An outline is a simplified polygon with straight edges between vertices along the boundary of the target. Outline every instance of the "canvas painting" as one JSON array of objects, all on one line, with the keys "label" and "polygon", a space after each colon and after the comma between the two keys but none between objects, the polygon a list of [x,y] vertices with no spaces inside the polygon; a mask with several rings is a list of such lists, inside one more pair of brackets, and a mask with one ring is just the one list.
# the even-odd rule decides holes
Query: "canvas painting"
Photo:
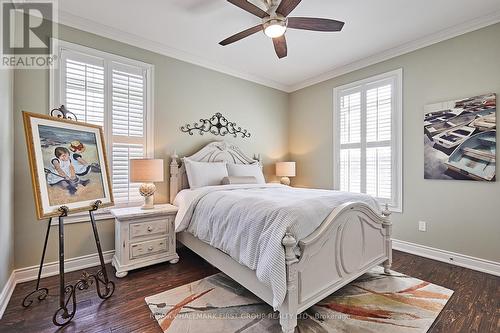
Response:
[{"label": "canvas painting", "polygon": [[424,125],[424,173],[425,179],[437,179],[487,181],[496,181],[496,94],[492,93],[454,101],[433,104],[425,106]]},{"label": "canvas painting", "polygon": [[39,219],[57,215],[59,207],[67,206],[71,212],[88,210],[95,201],[100,200],[104,206],[112,204],[112,194],[109,184],[107,164],[102,131],[100,127],[68,120],[63,120],[52,117],[24,113],[25,124],[29,155],[37,209]]}]

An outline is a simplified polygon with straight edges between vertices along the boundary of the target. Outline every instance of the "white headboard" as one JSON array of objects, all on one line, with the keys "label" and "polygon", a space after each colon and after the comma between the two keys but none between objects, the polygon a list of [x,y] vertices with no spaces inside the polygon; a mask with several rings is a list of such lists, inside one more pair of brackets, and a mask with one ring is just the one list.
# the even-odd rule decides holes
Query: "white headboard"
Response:
[{"label": "white headboard", "polygon": [[[259,156],[252,158],[249,157],[245,154],[236,146],[223,141],[217,141],[208,144],[196,153],[187,157],[192,160],[203,162],[216,162],[225,161],[229,163],[244,164],[260,163],[260,158]],[[186,173],[184,165],[179,160],[178,156],[174,153],[171,157],[170,170],[170,202],[172,204],[178,192],[189,187]]]}]

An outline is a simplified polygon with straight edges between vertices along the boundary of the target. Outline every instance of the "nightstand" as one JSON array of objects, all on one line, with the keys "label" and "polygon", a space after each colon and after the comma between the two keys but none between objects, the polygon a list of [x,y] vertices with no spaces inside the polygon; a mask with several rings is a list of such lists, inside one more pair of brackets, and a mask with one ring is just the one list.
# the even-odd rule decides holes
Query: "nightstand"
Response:
[{"label": "nightstand", "polygon": [[116,270],[116,277],[121,278],[125,277],[129,271],[135,269],[167,261],[173,264],[178,263],[179,257],[176,252],[175,227],[174,221],[178,208],[169,204],[157,205],[152,209],[144,210],[139,207],[114,209],[111,210],[111,214],[115,217],[115,253],[112,260],[112,264]]}]

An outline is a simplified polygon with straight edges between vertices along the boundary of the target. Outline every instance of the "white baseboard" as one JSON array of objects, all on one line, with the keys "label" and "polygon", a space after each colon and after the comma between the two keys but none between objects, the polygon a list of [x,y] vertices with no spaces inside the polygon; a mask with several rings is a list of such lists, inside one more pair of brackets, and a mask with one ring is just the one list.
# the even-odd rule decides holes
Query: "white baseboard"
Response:
[{"label": "white baseboard", "polygon": [[0,294],[0,319],[1,319],[10,299],[16,285],[15,278],[15,273],[13,270],[3,289]]},{"label": "white baseboard", "polygon": [[428,258],[443,262],[490,274],[497,276],[500,276],[500,263],[453,252],[434,248],[409,242],[393,239],[392,241],[393,249],[419,256]]},{"label": "white baseboard", "polygon": [[[65,272],[70,272],[95,266],[100,265],[98,253],[72,258],[65,260]],[[14,270],[16,279],[16,283],[20,283],[37,279],[38,269],[38,265],[32,266]],[[58,260],[54,262],[44,264],[41,276],[42,278],[57,275],[59,271],[59,265]],[[103,255],[105,263],[110,263],[114,254],[115,250],[112,250],[103,252]]]},{"label": "white baseboard", "polygon": [[[38,266],[24,267],[26,268],[15,269],[0,294],[0,319],[1,319],[16,285],[19,283],[35,280],[37,279],[38,271]],[[70,272],[95,266],[100,265],[98,253],[67,259],[65,261],[65,272]],[[45,263],[41,275],[42,278],[56,275],[59,273],[59,264],[57,260],[56,262]],[[114,254],[115,250],[112,250],[103,252],[103,255],[105,263],[110,263]]]}]

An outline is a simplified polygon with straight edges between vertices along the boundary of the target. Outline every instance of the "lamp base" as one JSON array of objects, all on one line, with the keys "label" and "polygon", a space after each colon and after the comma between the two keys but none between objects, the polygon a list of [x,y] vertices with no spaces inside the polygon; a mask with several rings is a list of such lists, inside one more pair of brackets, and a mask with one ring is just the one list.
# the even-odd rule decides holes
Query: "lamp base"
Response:
[{"label": "lamp base", "polygon": [[141,208],[141,209],[146,210],[155,208],[154,207],[154,195],[156,188],[156,186],[152,183],[144,183],[140,186],[139,191],[141,195],[144,199],[144,204]]},{"label": "lamp base", "polygon": [[280,183],[284,185],[289,186],[291,182],[290,183],[290,178],[288,177],[283,177],[280,179]]},{"label": "lamp base", "polygon": [[145,196],[144,199],[144,203],[141,207],[142,210],[147,210],[154,209],[154,196],[152,195],[148,196]]}]

